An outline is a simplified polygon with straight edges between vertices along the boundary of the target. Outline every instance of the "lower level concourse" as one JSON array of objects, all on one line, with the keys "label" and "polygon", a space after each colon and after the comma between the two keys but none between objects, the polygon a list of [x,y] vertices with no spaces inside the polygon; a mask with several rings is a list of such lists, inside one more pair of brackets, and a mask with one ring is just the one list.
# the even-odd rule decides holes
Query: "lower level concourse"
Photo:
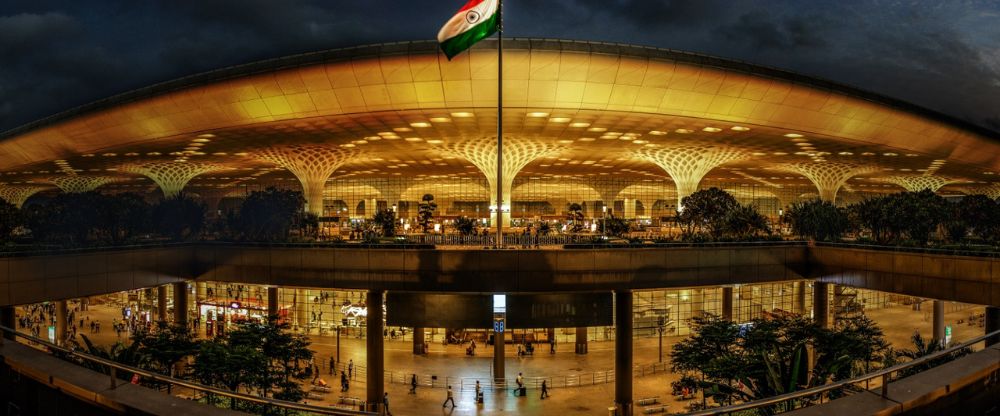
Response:
[{"label": "lower level concourse", "polygon": [[[157,321],[185,322],[199,340],[212,340],[237,330],[242,322],[263,322],[269,314],[277,315],[290,333],[304,335],[314,358],[299,364],[310,374],[301,380],[308,404],[356,409],[368,396],[372,344],[381,346],[384,388],[393,415],[436,415],[451,386],[456,404],[444,414],[603,414],[616,400],[616,366],[621,369],[617,326],[534,328],[418,328],[394,325],[393,307],[388,294],[384,312],[369,311],[369,292],[322,288],[257,286],[198,281],[76,299],[16,307],[16,325],[20,332],[83,350],[115,351],[117,344],[128,345],[138,330],[155,327]],[[710,315],[727,317],[740,324],[754,319],[794,315],[823,319],[833,327],[841,320],[863,315],[874,320],[894,349],[912,349],[914,333],[928,341],[944,330],[946,342],[955,345],[983,334],[985,307],[805,281],[741,285],[631,291],[631,347],[626,354],[632,368],[631,397],[638,414],[650,397],[669,412],[694,411],[704,405],[702,391],[680,387],[681,374],[672,370],[671,350],[695,331],[693,318]],[[493,294],[494,317],[514,306],[500,294]],[[181,387],[171,393],[199,401],[205,398]],[[519,377],[527,389],[524,398],[513,392]],[[381,342],[371,343],[369,327],[383,327],[376,335]],[[484,390],[482,403],[475,402],[477,382]],[[503,349],[493,345],[499,334],[503,334]],[[379,315],[382,325],[374,326],[368,319]],[[541,399],[543,381],[551,397]],[[622,313],[615,299],[614,315]],[[826,307],[815,308],[816,301],[824,302]],[[448,311],[427,310],[429,315]]]}]

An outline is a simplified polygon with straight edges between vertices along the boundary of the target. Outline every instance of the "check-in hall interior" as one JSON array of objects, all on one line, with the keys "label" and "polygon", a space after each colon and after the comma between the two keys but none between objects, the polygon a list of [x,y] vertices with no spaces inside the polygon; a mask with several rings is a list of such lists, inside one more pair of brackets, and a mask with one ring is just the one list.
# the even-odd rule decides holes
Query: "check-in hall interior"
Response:
[{"label": "check-in hall interior", "polygon": [[[137,331],[163,321],[186,323],[199,340],[219,337],[244,322],[262,321],[270,313],[289,325],[289,331],[306,336],[314,358],[300,364],[315,375],[303,382],[310,403],[354,409],[369,396],[371,383],[385,387],[375,390],[380,397],[387,391],[400,406],[394,415],[433,413],[451,385],[458,405],[454,414],[469,414],[488,409],[492,411],[597,412],[594,403],[610,402],[624,388],[639,406],[652,397],[672,411],[699,409],[704,392],[675,387],[682,376],[670,369],[670,348],[690,335],[693,318],[715,314],[739,322],[785,315],[805,315],[836,326],[839,320],[864,315],[876,321],[893,347],[908,348],[915,333],[931,340],[937,331],[946,332],[946,342],[955,345],[984,333],[985,307],[806,281],[650,290],[553,294],[435,293],[384,291],[380,293],[329,288],[281,287],[197,281],[70,300],[15,307],[17,330],[60,344],[107,351],[120,350]],[[513,384],[519,377],[528,391],[527,397],[517,397]],[[552,397],[543,400],[538,398],[543,380]],[[198,400],[196,393],[179,389],[173,393]],[[483,393],[483,404],[476,403],[477,382]],[[631,377],[616,377],[622,371],[631,372]],[[622,312],[630,315],[628,320],[619,319]],[[413,379],[418,385],[411,394]]]}]

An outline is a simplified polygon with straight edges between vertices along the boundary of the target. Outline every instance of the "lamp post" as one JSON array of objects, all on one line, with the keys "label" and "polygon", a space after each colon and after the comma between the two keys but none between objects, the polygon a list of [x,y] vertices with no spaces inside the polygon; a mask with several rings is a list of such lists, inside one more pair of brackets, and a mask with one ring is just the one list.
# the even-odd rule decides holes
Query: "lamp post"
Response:
[{"label": "lamp post", "polygon": [[659,350],[658,357],[661,364],[663,361],[663,354],[662,356],[663,348],[663,336],[665,321],[665,317],[661,316],[657,318],[657,329],[659,336]]}]

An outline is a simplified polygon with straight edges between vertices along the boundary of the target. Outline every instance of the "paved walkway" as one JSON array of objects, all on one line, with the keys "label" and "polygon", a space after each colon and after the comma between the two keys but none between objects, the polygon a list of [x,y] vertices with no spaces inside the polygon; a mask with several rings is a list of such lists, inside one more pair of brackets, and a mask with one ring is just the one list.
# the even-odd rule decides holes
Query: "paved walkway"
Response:
[{"label": "paved walkway", "polygon": [[[551,399],[539,400],[539,390],[529,390],[528,397],[514,397],[510,390],[486,391],[484,405],[473,404],[472,379],[488,380],[492,378],[492,346],[480,345],[474,358],[465,354],[465,346],[430,343],[427,356],[412,355],[412,341],[406,340],[385,340],[385,369],[392,373],[394,382],[387,384],[386,390],[390,395],[390,409],[397,415],[453,414],[458,415],[517,413],[522,414],[606,414],[608,405],[613,402],[614,383],[551,389]],[[526,377],[547,377],[558,387],[570,380],[583,380],[585,384],[595,373],[603,374],[614,368],[614,347],[611,341],[590,341],[587,355],[575,355],[572,342],[557,343],[557,352],[550,355],[547,344],[537,345],[535,356],[516,357],[516,346],[508,345],[506,349],[506,377],[512,381],[520,371]],[[896,306],[867,312],[884,330],[888,341],[897,348],[909,348],[911,335],[918,330],[926,339],[931,337],[931,307],[928,301],[922,311],[915,311],[909,306]],[[634,399],[659,395],[673,413],[681,411],[688,402],[678,402],[669,396],[670,382],[680,377],[667,371],[634,378]],[[334,392],[325,394],[323,400],[309,400],[313,404],[333,405],[339,396],[339,376],[328,376],[327,363],[337,350],[335,336],[312,334],[312,346],[327,383],[334,385]],[[81,315],[102,321],[102,332],[90,335],[88,328],[82,331],[98,345],[112,345],[117,339],[110,322],[120,314],[116,307],[95,305]],[[946,313],[946,324],[953,326],[953,343],[981,335],[983,328],[956,323],[972,314],[983,312],[982,307]],[[340,348],[341,362],[354,361],[358,373],[362,373],[366,358],[365,340],[342,336]],[[656,337],[635,339],[634,362],[637,366],[647,366],[657,362],[658,341]],[[436,388],[420,386],[416,395],[408,394],[409,385],[398,383],[415,373],[425,382],[432,376],[437,376]],[[365,398],[364,374],[357,374],[346,396]],[[456,409],[439,410],[446,394],[443,386],[451,382],[455,391]],[[663,337],[664,360],[668,360],[671,346],[683,337]]]}]

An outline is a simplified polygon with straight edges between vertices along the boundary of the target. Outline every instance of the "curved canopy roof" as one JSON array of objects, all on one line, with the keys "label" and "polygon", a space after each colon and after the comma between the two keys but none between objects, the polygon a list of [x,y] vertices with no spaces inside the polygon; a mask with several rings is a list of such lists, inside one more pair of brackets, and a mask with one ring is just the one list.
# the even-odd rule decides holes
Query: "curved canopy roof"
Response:
[{"label": "curved canopy roof", "polygon": [[[554,40],[518,39],[504,42],[504,134],[514,158],[525,159],[518,175],[574,179],[605,176],[640,179],[669,179],[665,169],[695,162],[666,160],[679,145],[697,154],[727,154],[707,168],[707,178],[777,185],[809,184],[811,166],[853,165],[850,186],[899,189],[899,177],[939,176],[951,187],[991,183],[1000,169],[1000,142],[993,133],[910,105],[843,86],[769,68],[676,51],[610,44]],[[148,87],[76,109],[0,135],[0,182],[9,185],[49,183],[62,176],[109,176],[106,187],[136,186],[137,175],[158,164],[189,164],[196,184],[218,185],[294,177],[264,149],[306,145],[334,148],[341,152],[333,178],[426,177],[480,177],[496,130],[497,60],[494,41],[487,41],[449,62],[431,41],[367,46],[299,55],[219,70]],[[322,157],[313,163],[332,163]]]}]

